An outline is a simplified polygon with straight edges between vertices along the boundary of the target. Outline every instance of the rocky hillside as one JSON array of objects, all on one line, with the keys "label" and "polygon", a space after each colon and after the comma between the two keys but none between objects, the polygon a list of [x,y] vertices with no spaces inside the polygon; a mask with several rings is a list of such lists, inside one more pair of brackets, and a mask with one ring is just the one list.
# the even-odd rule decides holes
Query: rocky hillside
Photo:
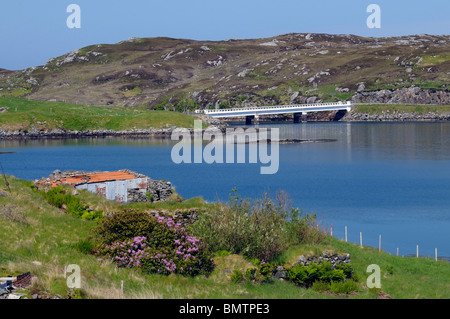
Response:
[{"label": "rocky hillside", "polygon": [[146,106],[150,108],[182,111],[205,108],[251,105],[262,105],[342,100],[350,100],[362,103],[450,104],[450,36],[417,35],[404,37],[382,38],[368,38],[351,35],[304,34],[287,34],[271,38],[242,40],[209,41],[163,38],[134,38],[114,44],[99,44],[75,50],[63,56],[52,58],[44,65],[19,71],[0,70],[0,95],[25,97],[36,100],[59,101],[89,105]]}]

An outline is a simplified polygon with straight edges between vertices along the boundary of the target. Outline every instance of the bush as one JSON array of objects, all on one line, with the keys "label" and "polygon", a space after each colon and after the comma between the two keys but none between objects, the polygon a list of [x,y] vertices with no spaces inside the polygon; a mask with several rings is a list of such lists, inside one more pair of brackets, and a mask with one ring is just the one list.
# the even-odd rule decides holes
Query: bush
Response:
[{"label": "bush", "polygon": [[252,264],[256,267],[247,268],[244,274],[238,270],[235,270],[231,276],[232,283],[239,283],[243,281],[251,282],[257,284],[265,282],[271,277],[272,273],[272,266],[267,263],[263,261],[262,262],[257,259],[253,259]]},{"label": "bush", "polygon": [[132,268],[138,268],[147,273],[157,273],[167,275],[171,273],[193,276],[201,274],[208,274],[212,271],[214,266],[212,256],[206,244],[199,239],[190,235],[181,225],[176,223],[170,218],[166,219],[162,217],[155,218],[148,214],[139,212],[122,212],[105,219],[102,224],[95,230],[103,242],[98,246],[97,253],[100,257],[109,259],[119,267]]},{"label": "bush", "polygon": [[93,229],[101,242],[108,245],[117,242],[122,242],[134,238],[134,237],[145,236],[152,232],[156,224],[156,219],[149,214],[138,210],[126,209],[115,213],[111,216],[103,219],[97,228]]},{"label": "bush", "polygon": [[47,202],[54,206],[58,208],[61,208],[64,203],[65,191],[63,187],[59,186],[52,188],[48,191],[47,192],[43,191],[41,191],[41,195],[47,200]]},{"label": "bush", "polygon": [[65,208],[66,212],[71,215],[85,219],[92,220],[98,220],[104,217],[101,211],[91,211],[87,205],[82,204],[81,199],[77,196],[67,193],[65,188],[61,186],[56,187],[52,188],[46,192],[42,190],[40,193],[48,203],[58,208]]},{"label": "bush", "polygon": [[231,279],[232,283],[237,284],[238,284],[243,281],[244,277],[244,276],[241,271],[235,269],[231,275]]},{"label": "bush", "polygon": [[316,216],[310,215],[303,216],[300,210],[291,208],[279,195],[278,203],[274,203],[266,193],[261,199],[254,201],[243,199],[233,190],[228,203],[220,211],[207,212],[198,216],[199,220],[191,226],[194,233],[206,240],[214,251],[226,250],[238,254],[242,254],[249,258],[256,258],[269,261],[286,249],[307,239],[310,232],[317,232],[311,228]]},{"label": "bush", "polygon": [[[351,267],[347,265],[343,266],[337,264],[334,270],[330,262],[323,262],[319,264],[315,263],[311,263],[310,265],[306,266],[298,264],[292,267],[289,271],[289,276],[291,281],[300,286],[307,287],[311,287],[315,282],[319,281],[327,283],[338,282],[343,281],[351,275]],[[350,273],[346,272],[350,270]]]}]

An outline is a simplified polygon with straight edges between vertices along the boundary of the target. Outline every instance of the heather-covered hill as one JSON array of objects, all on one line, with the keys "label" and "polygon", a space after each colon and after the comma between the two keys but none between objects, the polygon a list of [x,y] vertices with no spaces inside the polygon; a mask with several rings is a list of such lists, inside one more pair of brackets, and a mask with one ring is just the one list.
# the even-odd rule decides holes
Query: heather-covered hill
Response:
[{"label": "heather-covered hill", "polygon": [[[52,58],[44,65],[19,71],[0,70],[0,95],[21,96],[34,100],[61,101],[91,105],[142,106],[159,109],[190,110],[198,107],[203,108],[286,103],[301,103],[352,99],[356,102],[422,104],[449,104],[448,84],[450,80],[450,36],[417,35],[387,38],[368,38],[351,35],[305,34],[287,34],[271,38],[215,41],[201,41],[166,38],[134,38],[114,44],[100,44],[78,49],[60,57]],[[417,87],[412,92],[404,88]]]}]

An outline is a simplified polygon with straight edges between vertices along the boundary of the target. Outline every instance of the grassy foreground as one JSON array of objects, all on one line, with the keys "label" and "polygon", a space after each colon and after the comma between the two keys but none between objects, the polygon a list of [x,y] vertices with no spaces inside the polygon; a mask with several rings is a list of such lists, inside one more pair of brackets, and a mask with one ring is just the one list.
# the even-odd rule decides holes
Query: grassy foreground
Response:
[{"label": "grassy foreground", "polygon": [[8,108],[6,112],[0,114],[0,129],[5,131],[26,130],[31,130],[33,126],[36,130],[45,129],[63,129],[72,131],[95,130],[102,129],[119,131],[124,130],[138,129],[165,128],[173,126],[180,127],[189,128],[193,127],[194,119],[192,116],[177,112],[157,111],[148,110],[143,107],[134,108],[89,106],[76,104],[71,104],[59,102],[49,102],[29,100],[24,98],[4,97],[0,97],[0,108]]},{"label": "grassy foreground", "polygon": [[[329,236],[318,244],[305,244],[292,247],[276,258],[279,263],[292,263],[300,254],[317,253],[327,249],[350,253],[355,274],[359,279],[357,292],[349,295],[339,295],[298,287],[288,282],[275,280],[261,284],[244,283],[239,285],[231,282],[229,274],[234,270],[245,270],[251,264],[240,255],[215,256],[215,269],[209,277],[199,276],[193,278],[176,275],[163,276],[159,275],[145,275],[135,270],[119,268],[108,262],[99,262],[95,256],[85,253],[84,244],[90,237],[97,222],[71,216],[50,205],[36,192],[31,189],[31,182],[20,180],[8,175],[11,193],[9,193],[3,179],[0,183],[0,187],[8,192],[8,196],[0,196],[0,276],[15,275],[30,271],[35,278],[31,291],[66,296],[68,292],[65,275],[65,267],[70,264],[77,264],[81,267],[82,286],[80,293],[83,298],[104,298],[108,299],[123,298],[209,298],[248,298],[283,299],[300,298],[304,299],[353,298],[372,299],[380,297],[380,290],[367,289],[366,280],[369,274],[366,270],[369,264],[378,264],[381,269],[381,291],[396,299],[425,298],[450,298],[450,264],[444,261],[393,256],[369,247],[361,248],[353,244],[343,242]],[[80,192],[81,198],[93,208],[109,211],[121,205],[86,192]],[[216,204],[208,204],[199,197],[179,203],[164,203],[160,208],[165,210],[197,207],[214,209]],[[147,208],[152,209],[158,208],[158,204],[152,204]],[[122,281],[125,289],[121,290]]]}]

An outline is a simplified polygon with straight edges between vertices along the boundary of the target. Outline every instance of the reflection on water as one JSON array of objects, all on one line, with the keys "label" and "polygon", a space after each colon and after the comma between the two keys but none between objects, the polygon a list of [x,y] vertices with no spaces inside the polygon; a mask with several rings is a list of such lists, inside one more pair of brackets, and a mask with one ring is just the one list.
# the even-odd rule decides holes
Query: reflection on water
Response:
[{"label": "reflection on water", "polygon": [[436,247],[440,256],[450,256],[450,123],[357,123],[331,122],[326,123],[276,124],[258,124],[260,128],[280,128],[280,139],[331,139],[335,142],[280,144],[279,169],[275,175],[260,175],[260,164],[174,164],[171,159],[171,148],[176,142],[166,139],[134,138],[90,138],[59,140],[0,141],[0,150],[6,152],[17,152],[10,154],[0,154],[0,160],[6,173],[25,179],[32,180],[47,176],[55,170],[113,170],[127,168],[147,175],[155,179],[166,179],[172,182],[183,198],[202,196],[209,201],[226,201],[231,190],[235,187],[243,197],[259,197],[266,191],[273,193],[282,189],[292,196],[293,204],[306,212],[314,212],[325,227],[333,227],[333,236],[344,238],[344,227],[348,227],[348,241],[359,243],[359,233],[362,232],[366,245],[378,247],[378,237],[382,233],[383,241],[382,249],[395,254],[398,247],[402,256],[415,253],[416,245],[421,246],[421,254],[433,256]]}]

